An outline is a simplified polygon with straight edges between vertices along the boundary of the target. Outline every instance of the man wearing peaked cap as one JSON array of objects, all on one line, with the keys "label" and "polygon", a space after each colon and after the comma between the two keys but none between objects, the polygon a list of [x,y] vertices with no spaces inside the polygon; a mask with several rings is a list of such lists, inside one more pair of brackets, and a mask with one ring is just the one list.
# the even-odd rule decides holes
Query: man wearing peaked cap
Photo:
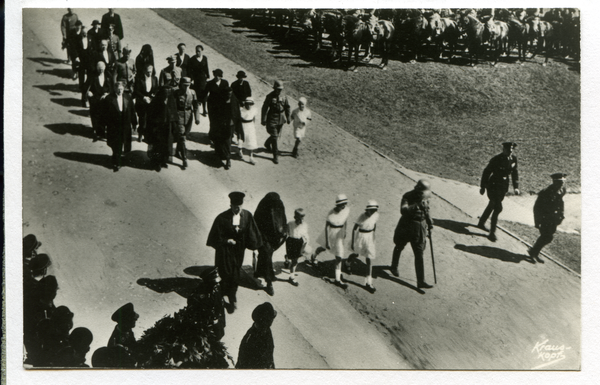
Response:
[{"label": "man wearing peaked cap", "polygon": [[124,348],[128,355],[133,356],[134,357],[137,343],[132,329],[136,326],[136,322],[139,316],[134,310],[134,307],[132,303],[127,303],[114,312],[111,318],[113,321],[117,323],[110,337],[107,345],[108,347],[121,346]]},{"label": "man wearing peaked cap", "polygon": [[122,49],[122,57],[117,60],[114,75],[114,80],[125,80],[125,91],[131,95],[133,91],[133,86],[135,78],[136,73],[135,62],[131,57],[131,49],[127,46]]},{"label": "man wearing peaked cap", "polygon": [[237,299],[236,295],[241,275],[240,271],[242,266],[246,249],[257,250],[262,244],[262,237],[251,213],[242,207],[245,194],[241,192],[233,192],[229,194],[231,208],[216,216],[208,236],[207,246],[215,248],[215,264],[222,279],[221,284],[223,295],[228,297],[227,312],[232,313],[236,308]]},{"label": "man wearing peaked cap", "polygon": [[480,194],[483,195],[487,191],[489,202],[480,218],[477,227],[487,231],[485,224],[491,213],[491,223],[489,235],[489,239],[494,242],[497,240],[495,232],[499,215],[503,208],[502,203],[509,188],[509,177],[511,177],[515,195],[520,195],[519,186],[518,168],[517,157],[512,153],[517,144],[513,142],[506,142],[501,145],[503,145],[503,152],[493,157],[483,172],[480,188]]},{"label": "man wearing peaked cap", "polygon": [[180,67],[175,66],[176,58],[173,56],[168,56],[166,59],[169,65],[160,71],[159,78],[159,86],[166,86],[171,88],[174,90],[178,89],[180,81],[182,77],[182,71]]},{"label": "man wearing peaked cap", "polygon": [[392,257],[391,272],[394,276],[399,277],[398,265],[401,253],[405,246],[410,243],[413,251],[416,276],[417,276],[417,288],[431,288],[432,286],[425,282],[423,257],[427,242],[427,234],[433,230],[433,223],[430,216],[429,198],[431,194],[430,183],[426,180],[420,180],[412,191],[405,193],[402,198],[400,207],[401,217],[396,228],[393,239],[395,244]]},{"label": "man wearing peaked cap", "polygon": [[564,203],[563,198],[566,193],[565,183],[567,174],[563,173],[556,173],[551,175],[553,182],[551,185],[540,191],[533,208],[535,226],[540,232],[540,236],[534,245],[529,251],[529,255],[537,262],[543,263],[543,260],[538,256],[543,247],[550,243],[557,228],[562,222],[564,218]]},{"label": "man wearing peaked cap", "polygon": [[335,279],[333,283],[337,286],[346,289],[348,285],[342,279],[342,266],[344,253],[344,243],[346,235],[347,220],[349,216],[350,210],[347,205],[349,200],[345,194],[339,194],[336,198],[335,207],[329,211],[326,221],[325,230],[316,241],[320,246],[315,252],[311,259],[313,264],[317,263],[318,254],[325,250],[329,250],[335,257],[336,262],[335,267]]},{"label": "man wearing peaked cap", "polygon": [[177,105],[178,115],[178,128],[175,134],[175,139],[177,143],[175,152],[175,156],[182,160],[182,170],[185,170],[187,166],[187,156],[186,139],[191,130],[194,120],[197,126],[200,122],[199,105],[197,96],[194,90],[190,89],[191,81],[190,77],[183,77],[179,85],[179,89],[174,92],[173,95]]},{"label": "man wearing peaked cap", "polygon": [[273,161],[276,165],[278,162],[278,140],[284,123],[290,124],[291,120],[290,114],[291,108],[288,100],[286,96],[282,94],[283,84],[280,80],[276,80],[273,87],[273,91],[267,95],[263,104],[261,112],[261,124],[266,127],[269,137],[265,143],[266,150],[273,153]]}]

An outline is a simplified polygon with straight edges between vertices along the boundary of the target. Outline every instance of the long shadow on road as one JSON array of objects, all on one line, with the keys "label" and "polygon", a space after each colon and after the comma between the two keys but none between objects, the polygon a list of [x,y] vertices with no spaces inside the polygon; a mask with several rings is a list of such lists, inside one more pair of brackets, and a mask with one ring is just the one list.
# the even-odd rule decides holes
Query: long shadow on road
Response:
[{"label": "long shadow on road", "polygon": [[434,226],[440,227],[458,234],[471,235],[475,236],[486,237],[487,234],[471,232],[467,227],[475,227],[475,225],[471,223],[461,222],[445,219],[434,219]]},{"label": "long shadow on road", "polygon": [[32,61],[43,65],[44,66],[48,67],[52,66],[49,64],[64,64],[65,62],[64,60],[56,58],[46,57],[37,57],[33,58],[33,57],[26,58]]},{"label": "long shadow on road", "polygon": [[49,100],[59,105],[67,107],[81,107],[82,103],[80,99],[72,98],[54,98]]},{"label": "long shadow on road", "polygon": [[54,155],[60,158],[72,161],[78,161],[76,162],[86,163],[94,165],[101,166],[108,169],[112,169],[111,159],[110,155],[102,154],[95,154],[76,152],[55,152]]},{"label": "long shadow on road", "polygon": [[169,293],[174,292],[186,299],[196,290],[202,281],[202,279],[181,277],[175,277],[171,278],[161,278],[157,279],[143,278],[138,279],[137,282],[140,286],[146,287],[158,293]]},{"label": "long shadow on road", "polygon": [[518,254],[502,249],[494,247],[484,246],[469,246],[461,244],[455,245],[455,249],[493,259],[497,259],[506,262],[519,263],[523,261],[533,264],[536,263],[529,256]]},{"label": "long shadow on road", "polygon": [[93,132],[92,128],[82,124],[74,123],[57,123],[55,124],[47,124],[43,126],[49,129],[56,134],[63,135],[67,134],[75,136],[80,136],[86,138],[93,139]]},{"label": "long shadow on road", "polygon": [[54,69],[44,70],[37,70],[38,73],[41,73],[47,75],[52,75],[65,79],[72,79],[72,70],[70,69],[58,68],[52,68]]}]

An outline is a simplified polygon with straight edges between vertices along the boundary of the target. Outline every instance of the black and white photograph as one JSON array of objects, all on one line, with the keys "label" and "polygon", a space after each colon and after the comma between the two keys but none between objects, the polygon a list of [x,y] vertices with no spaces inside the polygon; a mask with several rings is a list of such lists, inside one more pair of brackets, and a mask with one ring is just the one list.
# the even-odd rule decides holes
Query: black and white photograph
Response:
[{"label": "black and white photograph", "polygon": [[598,209],[582,202],[582,185],[594,191],[590,174],[581,171],[586,149],[597,143],[583,86],[582,70],[590,56],[581,22],[594,23],[590,2],[555,4],[507,2],[472,4],[445,2],[338,2],[330,4],[257,4],[107,2],[123,8],[99,8],[103,3],[59,1],[26,3],[18,4],[19,30],[10,34],[22,44],[18,50],[5,49],[6,67],[19,82],[14,96],[5,88],[5,131],[18,136],[9,143],[18,152],[4,167],[18,178],[19,207],[7,210],[10,239],[6,257],[7,331],[12,335],[6,360],[17,364],[18,382],[59,381],[102,383],[144,378],[161,384],[207,376],[215,383],[260,382],[279,374],[291,383],[330,381],[363,383],[410,380],[431,383],[465,383],[476,374],[484,384],[487,373],[561,375],[567,384],[584,371],[582,346],[594,344],[584,336],[582,276],[593,274],[594,250],[582,243],[582,226],[588,236],[598,228],[581,224]]}]

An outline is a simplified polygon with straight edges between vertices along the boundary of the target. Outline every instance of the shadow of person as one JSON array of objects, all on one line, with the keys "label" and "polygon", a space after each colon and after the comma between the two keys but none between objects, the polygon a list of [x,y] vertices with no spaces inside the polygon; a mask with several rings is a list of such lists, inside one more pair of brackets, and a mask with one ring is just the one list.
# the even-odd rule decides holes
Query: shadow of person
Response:
[{"label": "shadow of person", "polygon": [[192,150],[188,149],[187,154],[188,160],[197,160],[201,163],[207,166],[214,168],[219,168],[223,166],[221,161],[218,158],[214,151],[214,150],[203,151],[199,150]]},{"label": "shadow of person", "polygon": [[488,258],[493,259],[497,259],[506,262],[519,263],[522,261],[528,262],[533,264],[535,263],[531,257],[527,255],[513,253],[509,251],[502,249],[494,247],[484,246],[479,245],[471,246],[460,244],[455,245],[455,249],[482,256]]},{"label": "shadow of person", "polygon": [[373,266],[372,272],[373,278],[379,278],[389,280],[413,290],[421,294],[425,294],[425,292],[417,287],[401,279],[397,278],[393,276],[388,273],[390,267],[386,266]]},{"label": "shadow of person", "polygon": [[122,166],[143,170],[154,170],[151,165],[146,151],[139,150],[135,150],[128,153],[124,154],[125,161]]},{"label": "shadow of person", "polygon": [[52,68],[54,69],[44,70],[38,70],[35,72],[41,73],[45,75],[51,75],[59,77],[65,79],[72,79],[72,70],[70,69],[58,68]]},{"label": "shadow of person", "polygon": [[137,279],[137,284],[148,288],[158,293],[169,293],[174,292],[186,299],[190,297],[202,282],[202,279],[198,278],[176,277],[171,278],[160,278],[156,279],[144,278]]},{"label": "shadow of person", "polygon": [[471,223],[461,222],[445,219],[433,219],[435,227],[440,227],[458,234],[472,235],[476,236],[487,237],[487,234],[472,232],[467,227],[472,227],[476,228],[476,225]]},{"label": "shadow of person", "polygon": [[80,93],[79,86],[78,84],[71,84],[59,83],[52,85],[34,85],[33,87],[49,92],[52,95],[63,95],[59,92],[63,91],[66,92]]},{"label": "shadow of person", "polygon": [[28,57],[27,59],[32,61],[43,65],[44,66],[50,67],[51,65],[49,64],[64,64],[64,60],[48,57]]},{"label": "shadow of person", "polygon": [[69,113],[71,113],[78,116],[83,117],[89,118],[90,116],[89,110],[87,109],[83,109],[79,110],[69,110]]},{"label": "shadow of person", "polygon": [[72,98],[54,98],[49,100],[61,106],[68,107],[81,107],[82,103],[80,99]]},{"label": "shadow of person", "polygon": [[79,136],[91,139],[93,138],[93,129],[90,127],[82,124],[72,123],[58,123],[54,124],[47,124],[43,126],[49,129],[54,133],[61,135],[70,134],[68,135]]},{"label": "shadow of person", "polygon": [[111,156],[106,154],[95,154],[76,152],[55,152],[54,155],[60,158],[68,160],[91,164],[104,167],[108,169],[112,169]]},{"label": "shadow of person", "polygon": [[187,137],[189,141],[205,145],[210,145],[210,140],[208,134],[204,133],[196,132],[190,132]]}]

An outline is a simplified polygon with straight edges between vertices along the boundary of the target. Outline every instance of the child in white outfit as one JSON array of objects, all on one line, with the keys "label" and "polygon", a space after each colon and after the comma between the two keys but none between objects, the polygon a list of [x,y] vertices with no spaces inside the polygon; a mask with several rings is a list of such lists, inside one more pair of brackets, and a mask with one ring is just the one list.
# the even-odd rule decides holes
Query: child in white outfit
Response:
[{"label": "child in white outfit", "polygon": [[305,135],[308,123],[312,120],[311,111],[306,107],[307,103],[307,99],[304,97],[299,97],[298,107],[292,112],[291,117],[293,121],[294,133],[296,140],[294,148],[292,152],[292,157],[298,158],[298,148],[301,142]]}]

